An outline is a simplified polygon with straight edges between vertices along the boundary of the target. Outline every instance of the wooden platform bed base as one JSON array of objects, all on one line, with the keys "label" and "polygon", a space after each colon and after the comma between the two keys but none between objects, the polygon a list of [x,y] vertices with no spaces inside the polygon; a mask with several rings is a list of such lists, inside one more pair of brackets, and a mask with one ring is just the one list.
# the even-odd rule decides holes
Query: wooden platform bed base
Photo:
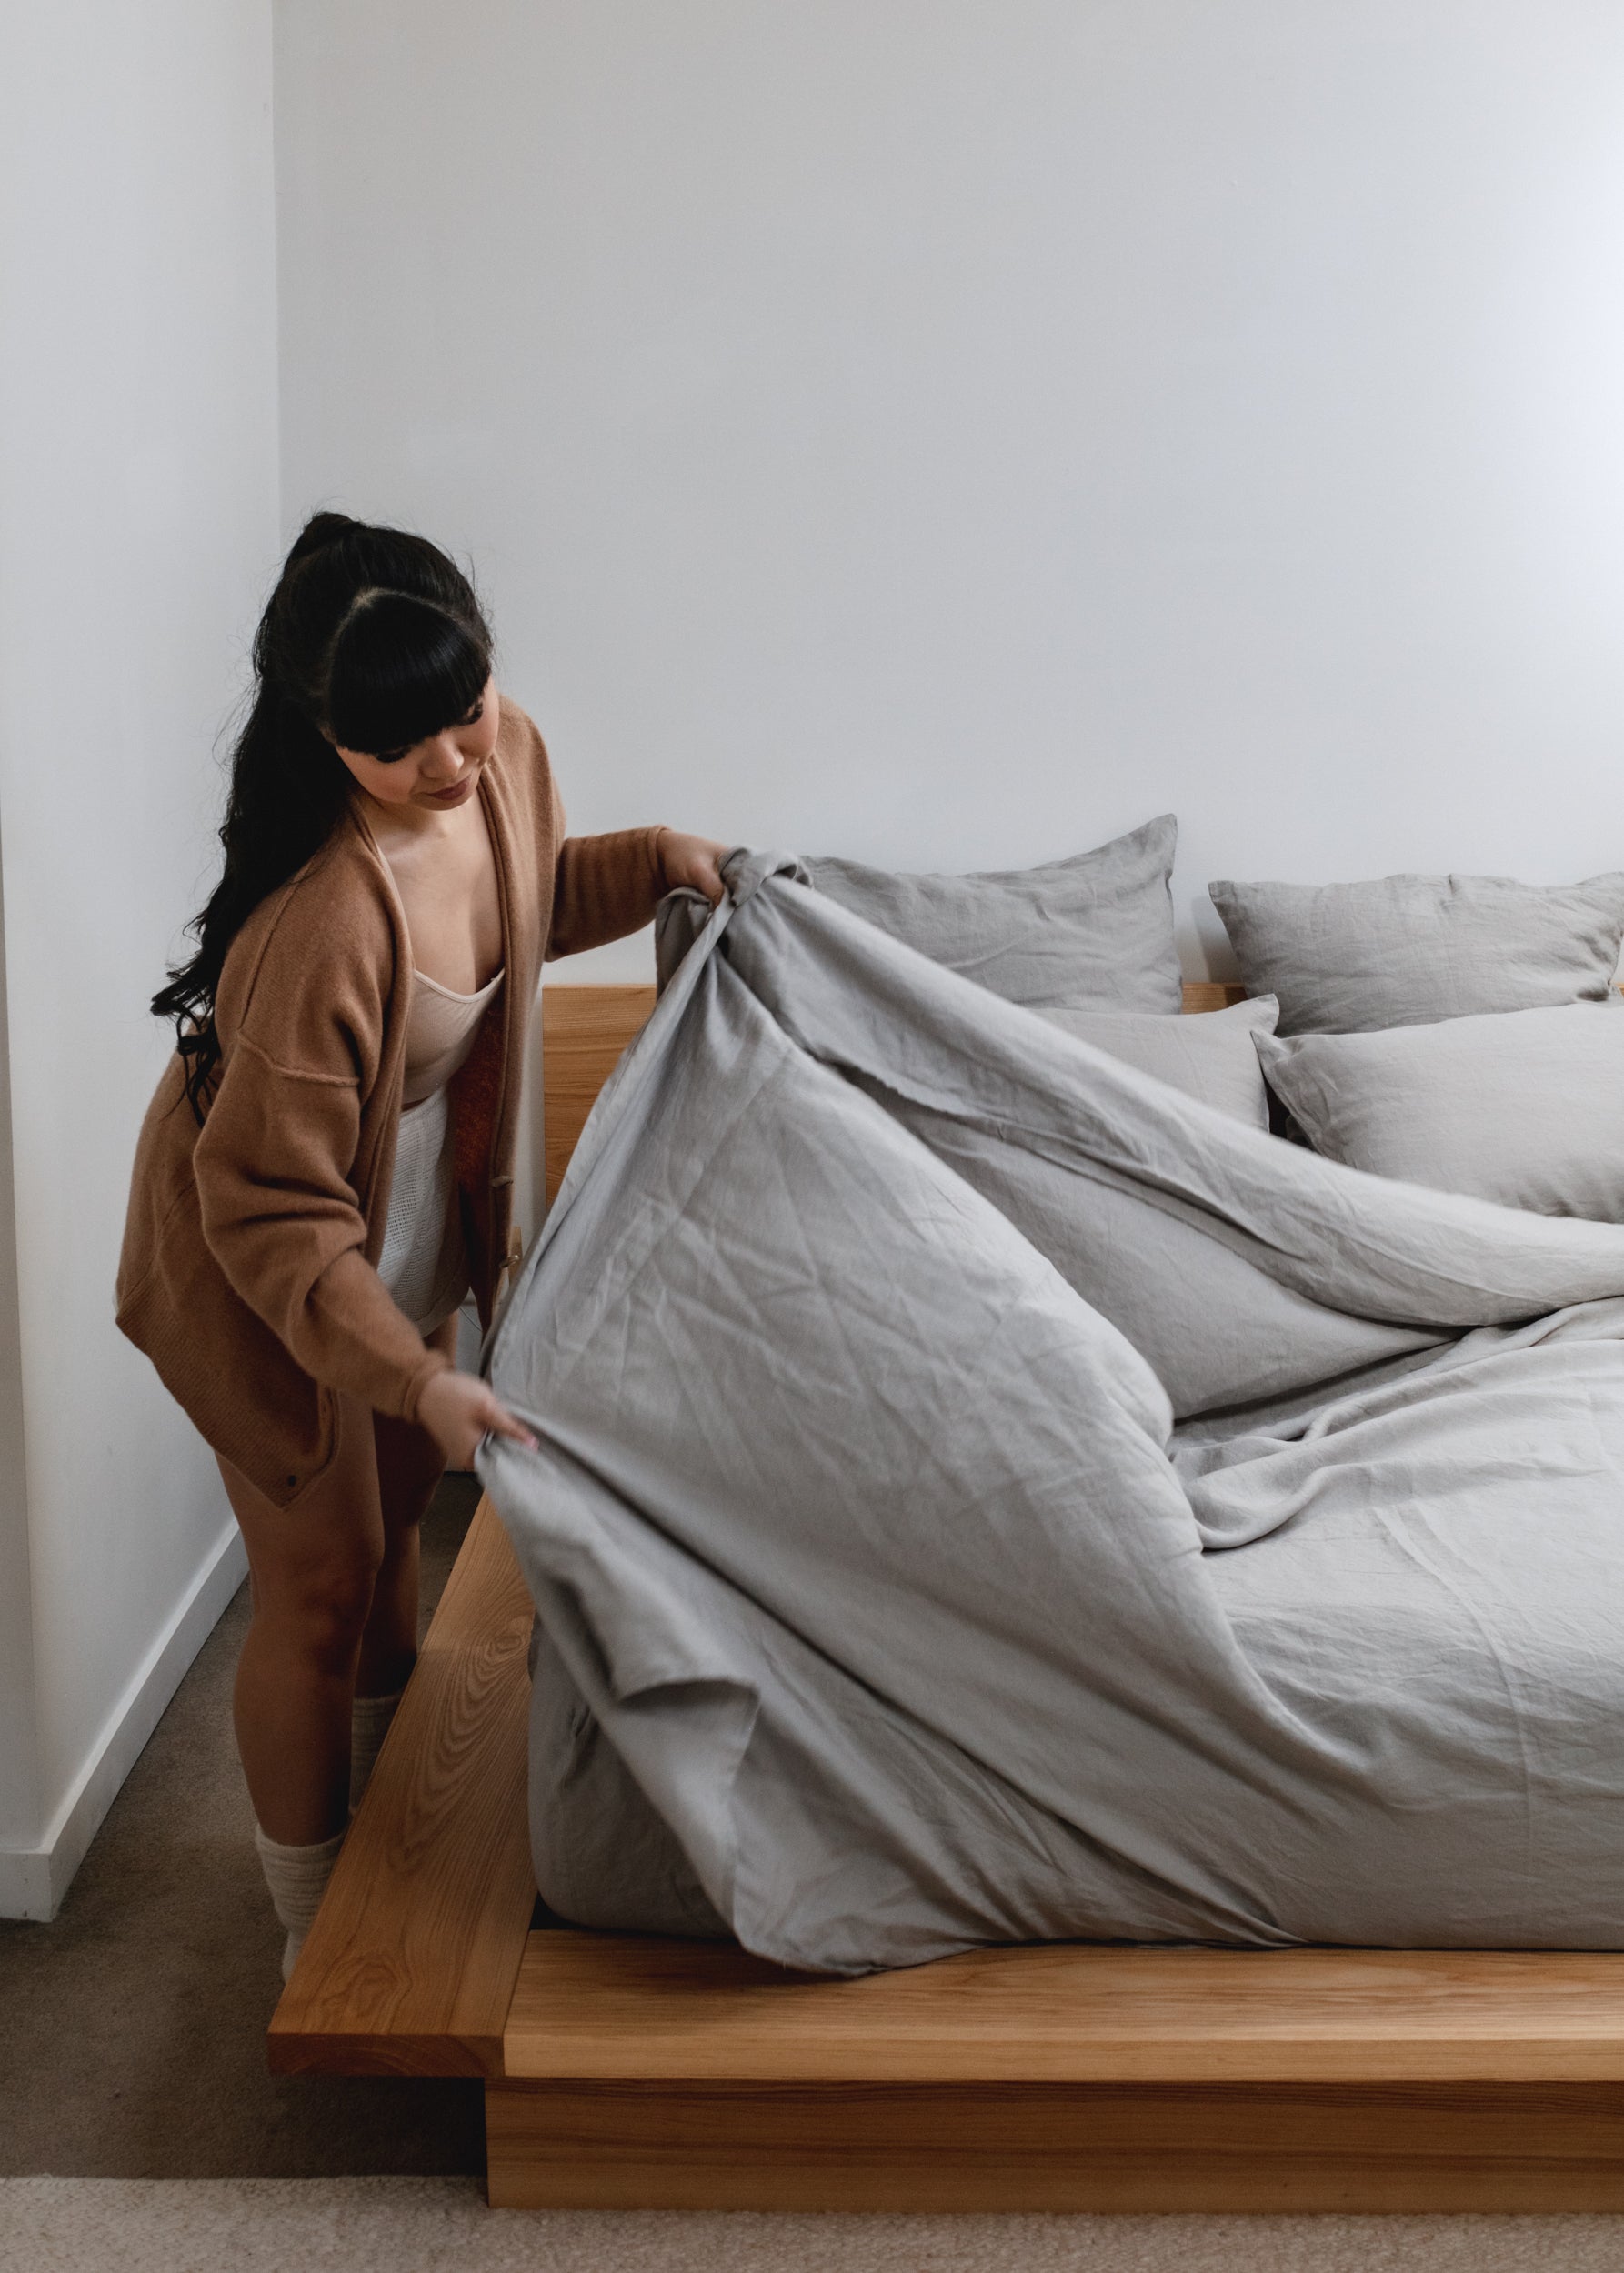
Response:
[{"label": "wooden platform bed base", "polygon": [[[268,2033],[276,2072],[482,2077],[486,2087],[489,2198],[494,2207],[900,2210],[1624,2210],[1624,1955],[1306,1949],[1241,1951],[1068,1945],[980,1951],[849,1983],[788,1974],[726,1946],[532,1928],[536,1901],[525,1804],[529,1600],[499,1522],[481,1503],[316,1923]],[[549,987],[545,995],[548,1187],[555,1185],[594,1095],[648,1006],[647,988]],[[1187,990],[1188,1009],[1232,998],[1217,986]]]}]

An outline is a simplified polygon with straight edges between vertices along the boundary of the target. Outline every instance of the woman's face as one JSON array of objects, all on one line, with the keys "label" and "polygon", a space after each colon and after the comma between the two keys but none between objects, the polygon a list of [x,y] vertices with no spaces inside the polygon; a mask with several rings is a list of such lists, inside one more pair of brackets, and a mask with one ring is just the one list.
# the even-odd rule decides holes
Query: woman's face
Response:
[{"label": "woman's face", "polygon": [[465,719],[398,753],[369,754],[351,750],[335,743],[334,746],[360,787],[380,806],[398,811],[405,808],[420,812],[445,811],[461,805],[475,794],[479,775],[495,749],[500,720],[499,699],[494,678],[488,680],[476,706]]}]

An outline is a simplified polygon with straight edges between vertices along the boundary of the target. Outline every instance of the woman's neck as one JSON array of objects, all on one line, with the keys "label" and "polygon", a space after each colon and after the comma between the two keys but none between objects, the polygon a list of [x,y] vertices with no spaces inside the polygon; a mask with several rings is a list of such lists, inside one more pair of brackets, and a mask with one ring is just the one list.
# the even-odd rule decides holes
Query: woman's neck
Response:
[{"label": "woman's neck", "polygon": [[477,812],[477,793],[463,806],[440,811],[411,804],[386,805],[358,787],[353,792],[354,801],[380,850],[413,850],[429,846],[435,839],[450,840],[461,836]]}]

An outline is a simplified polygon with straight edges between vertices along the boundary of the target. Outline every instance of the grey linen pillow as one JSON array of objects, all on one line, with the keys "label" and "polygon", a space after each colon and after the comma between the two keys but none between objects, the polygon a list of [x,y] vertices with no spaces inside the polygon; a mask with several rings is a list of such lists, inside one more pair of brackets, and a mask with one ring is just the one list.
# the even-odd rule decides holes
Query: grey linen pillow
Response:
[{"label": "grey linen pillow", "polygon": [[1464,1017],[1368,1034],[1310,1035],[1285,1040],[1260,1031],[1254,1044],[1268,1080],[1316,1151],[1344,1164],[1398,1179],[1545,1214],[1624,1223],[1624,1010],[1615,1005],[1584,1003]]},{"label": "grey linen pillow", "polygon": [[1168,1016],[1182,1009],[1181,969],[1175,942],[1169,880],[1176,845],[1177,823],[1169,814],[1091,852],[1023,870],[957,875],[896,873],[837,857],[809,857],[803,864],[812,886],[877,927],[1011,1002],[1037,1008],[1091,1002]]},{"label": "grey linen pillow", "polygon": [[1536,887],[1496,876],[1400,875],[1366,882],[1314,886],[1216,880],[1208,887],[1235,951],[1248,994],[1277,996],[1281,1035],[1370,1031],[1485,1013],[1606,999],[1624,932],[1624,873],[1609,873],[1569,886]]},{"label": "grey linen pillow", "polygon": [[1268,1096],[1253,1041],[1255,1034],[1272,1035],[1278,1008],[1272,997],[1260,997],[1218,1011],[1172,1018],[1159,1015],[1068,1007],[1040,1010],[1038,1015],[1073,1036],[1248,1125],[1268,1130]]}]

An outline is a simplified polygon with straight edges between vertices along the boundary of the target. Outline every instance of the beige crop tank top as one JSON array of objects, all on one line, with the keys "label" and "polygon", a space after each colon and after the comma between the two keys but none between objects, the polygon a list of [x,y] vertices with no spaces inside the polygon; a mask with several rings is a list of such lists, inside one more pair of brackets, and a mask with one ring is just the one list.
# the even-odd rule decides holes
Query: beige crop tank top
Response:
[{"label": "beige crop tank top", "polygon": [[504,973],[500,969],[484,987],[471,995],[455,993],[416,970],[406,1037],[404,1104],[408,1110],[447,1085],[468,1057],[482,1016],[502,982]]}]

